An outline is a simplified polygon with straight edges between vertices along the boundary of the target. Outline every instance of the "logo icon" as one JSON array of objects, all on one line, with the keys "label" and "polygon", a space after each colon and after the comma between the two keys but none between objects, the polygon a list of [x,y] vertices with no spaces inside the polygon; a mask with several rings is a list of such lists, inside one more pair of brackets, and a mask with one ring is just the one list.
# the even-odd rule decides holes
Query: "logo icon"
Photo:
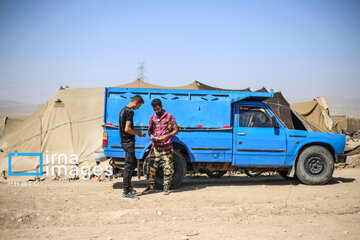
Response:
[{"label": "logo icon", "polygon": [[[18,153],[16,149],[13,153],[9,153],[8,156],[8,175],[11,176],[42,176],[43,174],[43,154],[41,153]],[[12,161],[14,157],[39,157],[39,162],[40,160],[39,167],[36,168],[36,172],[28,172],[24,173],[18,172],[13,172],[12,169]]]}]

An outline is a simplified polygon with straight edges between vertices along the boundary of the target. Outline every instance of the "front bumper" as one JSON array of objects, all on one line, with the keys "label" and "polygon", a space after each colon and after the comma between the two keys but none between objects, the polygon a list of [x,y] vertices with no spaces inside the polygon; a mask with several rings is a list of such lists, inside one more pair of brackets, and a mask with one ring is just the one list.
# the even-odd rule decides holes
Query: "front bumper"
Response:
[{"label": "front bumper", "polygon": [[335,163],[345,163],[346,161],[347,156],[344,154],[336,154],[335,157]]}]

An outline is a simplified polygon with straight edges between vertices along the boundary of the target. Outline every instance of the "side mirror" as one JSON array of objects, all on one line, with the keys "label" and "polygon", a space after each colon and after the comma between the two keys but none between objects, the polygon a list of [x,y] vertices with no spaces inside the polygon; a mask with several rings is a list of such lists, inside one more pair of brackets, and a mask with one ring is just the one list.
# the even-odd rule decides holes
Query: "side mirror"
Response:
[{"label": "side mirror", "polygon": [[272,122],[272,127],[277,128],[279,128],[279,126],[275,116],[272,116],[271,120]]}]

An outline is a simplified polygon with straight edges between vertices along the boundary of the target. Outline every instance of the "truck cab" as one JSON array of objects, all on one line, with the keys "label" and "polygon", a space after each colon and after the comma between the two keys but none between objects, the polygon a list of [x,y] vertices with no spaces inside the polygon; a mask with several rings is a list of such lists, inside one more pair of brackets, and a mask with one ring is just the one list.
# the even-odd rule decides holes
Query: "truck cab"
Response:
[{"label": "truck cab", "polygon": [[[274,92],[250,92],[206,90],[153,89],[105,88],[105,99],[103,150],[115,171],[121,171],[125,154],[121,146],[118,126],[119,122],[119,112],[130,101],[132,96],[141,95],[146,102],[140,109],[135,111],[134,122],[135,129],[147,132],[148,124],[150,117],[153,112],[150,102],[155,98],[161,99],[164,109],[173,114],[180,127],[180,132],[173,139],[175,174],[174,172],[172,187],[179,186],[187,173],[203,172],[210,173],[223,173],[227,171],[249,170],[276,171],[286,178],[298,177],[300,181],[306,184],[324,184],[332,178],[335,162],[346,162],[346,157],[343,153],[345,145],[345,137],[341,135],[292,129],[288,129],[264,100],[274,97]],[[135,148],[135,154],[138,160],[137,169],[138,176],[146,173],[149,153],[151,149],[151,142],[149,137],[141,138],[136,137]],[[162,182],[161,169],[156,177],[156,183],[159,187]]]}]

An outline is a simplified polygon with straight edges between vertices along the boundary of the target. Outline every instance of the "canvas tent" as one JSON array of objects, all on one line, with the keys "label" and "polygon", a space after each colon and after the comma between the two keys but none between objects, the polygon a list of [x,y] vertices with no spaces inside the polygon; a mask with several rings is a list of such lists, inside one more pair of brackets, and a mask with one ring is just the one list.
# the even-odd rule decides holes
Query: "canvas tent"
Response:
[{"label": "canvas tent", "polygon": [[292,129],[296,129],[295,126],[293,119],[294,117],[290,107],[290,105],[283,96],[281,92],[276,92],[273,98],[268,99],[264,101],[278,117],[287,128]]},{"label": "canvas tent", "polygon": [[352,131],[360,130],[360,119],[358,118],[353,117],[349,117],[348,119],[347,117],[347,130]]},{"label": "canvas tent", "polygon": [[6,115],[5,117],[1,117],[0,120],[0,138],[3,133],[4,132],[7,119]]},{"label": "canvas tent", "polygon": [[[195,81],[190,84],[182,86],[176,87],[171,87],[155,85],[137,79],[137,80],[127,84],[115,86],[115,87],[124,88],[140,88],[159,89],[178,89],[197,90],[211,90],[230,91],[250,91],[250,88],[242,89],[225,89],[213,87],[210,86],[197,81]],[[266,89],[264,88],[263,88],[259,90]]]},{"label": "canvas tent", "polygon": [[334,123],[329,114],[329,110],[328,105],[324,97],[318,97],[311,101],[304,102],[300,103],[291,104],[291,107],[298,113],[302,116],[304,121],[308,124],[313,131],[325,132],[338,133],[338,131],[334,125]]},{"label": "canvas tent", "polygon": [[331,118],[333,121],[335,126],[339,133],[343,129],[347,130],[347,119],[346,115],[341,115],[343,116],[331,116]]},{"label": "canvas tent", "polygon": [[[100,146],[102,133],[101,125],[103,116],[104,88],[74,89],[70,89],[60,90],[35,112],[22,121],[13,126],[13,130],[4,132],[0,139],[0,147],[3,152],[0,152],[0,170],[6,170],[8,167],[8,153],[15,151],[29,153],[49,152],[50,153],[63,153],[67,155],[74,153],[79,154],[80,161],[89,161],[93,159],[94,151]],[[14,171],[33,171],[36,166],[34,159],[26,158],[16,158],[12,163],[12,167]],[[55,103],[56,99],[60,99],[62,103]]]}]

